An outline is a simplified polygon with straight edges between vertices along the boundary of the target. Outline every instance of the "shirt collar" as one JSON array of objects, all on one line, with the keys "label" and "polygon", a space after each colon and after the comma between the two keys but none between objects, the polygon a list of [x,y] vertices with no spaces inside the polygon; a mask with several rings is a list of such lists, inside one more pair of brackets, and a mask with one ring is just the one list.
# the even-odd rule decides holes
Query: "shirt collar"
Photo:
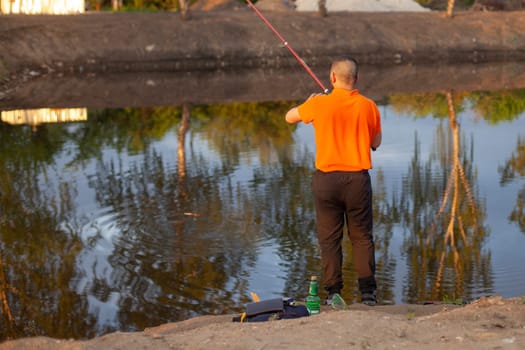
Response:
[{"label": "shirt collar", "polygon": [[346,94],[355,95],[359,93],[358,89],[354,89],[350,90],[342,88],[334,88],[332,91],[332,93],[341,94]]}]

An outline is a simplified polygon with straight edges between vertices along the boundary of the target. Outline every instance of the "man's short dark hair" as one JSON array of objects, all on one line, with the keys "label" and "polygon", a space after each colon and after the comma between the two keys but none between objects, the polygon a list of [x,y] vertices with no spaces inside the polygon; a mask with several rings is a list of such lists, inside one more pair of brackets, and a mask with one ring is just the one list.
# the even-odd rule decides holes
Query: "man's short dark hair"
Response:
[{"label": "man's short dark hair", "polygon": [[354,83],[357,81],[358,73],[358,63],[356,59],[350,56],[342,56],[333,60],[331,67],[331,71],[334,71],[334,67],[335,68],[341,64],[339,63],[348,62],[351,64],[349,68],[348,66],[343,73],[340,71],[337,73],[342,74],[341,79],[347,80],[347,83]]}]

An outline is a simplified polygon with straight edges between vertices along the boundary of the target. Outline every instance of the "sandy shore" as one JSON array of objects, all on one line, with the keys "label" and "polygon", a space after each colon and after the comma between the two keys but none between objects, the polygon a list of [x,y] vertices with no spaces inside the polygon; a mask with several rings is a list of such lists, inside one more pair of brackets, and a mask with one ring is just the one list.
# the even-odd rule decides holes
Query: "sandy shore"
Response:
[{"label": "sandy shore", "polygon": [[320,315],[295,319],[256,323],[235,323],[231,321],[232,315],[199,317],[182,322],[168,324],[133,333],[114,333],[86,341],[60,340],[41,337],[16,340],[0,344],[1,350],[26,350],[30,349],[51,350],[103,349],[107,350],[180,349],[256,350],[265,349],[315,349],[323,350],[327,348],[354,349],[444,349],[459,349],[464,350],[495,349],[516,350],[525,348],[525,297],[505,299],[496,296],[478,300],[466,306],[440,304],[428,305],[401,305],[369,307],[362,305],[351,305],[349,310],[338,311],[323,309]]}]

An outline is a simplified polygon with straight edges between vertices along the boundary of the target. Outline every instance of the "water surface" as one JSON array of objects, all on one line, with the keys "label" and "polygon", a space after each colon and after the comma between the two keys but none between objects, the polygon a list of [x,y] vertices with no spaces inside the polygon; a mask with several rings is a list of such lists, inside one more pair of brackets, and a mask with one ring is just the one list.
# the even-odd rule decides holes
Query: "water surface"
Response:
[{"label": "water surface", "polygon": [[[113,108],[79,108],[61,114],[54,110],[15,112],[16,119],[4,110],[0,127],[0,297],[3,304],[0,339],[39,335],[61,338],[88,338],[114,331],[133,331],[200,315],[236,313],[242,309],[254,291],[262,298],[285,296],[305,298],[310,274],[321,275],[310,184],[314,160],[313,129],[308,125],[290,126],[284,123],[284,113],[296,100],[279,101],[200,103]],[[452,89],[437,92],[393,93],[378,99],[383,123],[384,143],[373,156],[374,215],[380,301],[387,303],[419,303],[430,300],[469,301],[491,293],[511,297],[525,294],[525,282],[520,271],[525,262],[525,95],[524,89],[456,91]],[[350,246],[345,239],[345,298],[349,304],[358,300]],[[49,116],[70,115],[70,122],[52,122]],[[34,115],[48,116],[48,121],[34,124]]]}]

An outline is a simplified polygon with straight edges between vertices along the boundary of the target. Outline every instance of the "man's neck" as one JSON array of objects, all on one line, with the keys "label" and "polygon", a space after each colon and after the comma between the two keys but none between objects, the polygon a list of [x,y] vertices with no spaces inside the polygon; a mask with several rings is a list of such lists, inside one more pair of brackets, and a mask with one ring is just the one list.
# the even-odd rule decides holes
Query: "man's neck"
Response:
[{"label": "man's neck", "polygon": [[335,88],[351,91],[354,90],[354,87],[350,85],[343,85],[335,84],[334,87]]}]

